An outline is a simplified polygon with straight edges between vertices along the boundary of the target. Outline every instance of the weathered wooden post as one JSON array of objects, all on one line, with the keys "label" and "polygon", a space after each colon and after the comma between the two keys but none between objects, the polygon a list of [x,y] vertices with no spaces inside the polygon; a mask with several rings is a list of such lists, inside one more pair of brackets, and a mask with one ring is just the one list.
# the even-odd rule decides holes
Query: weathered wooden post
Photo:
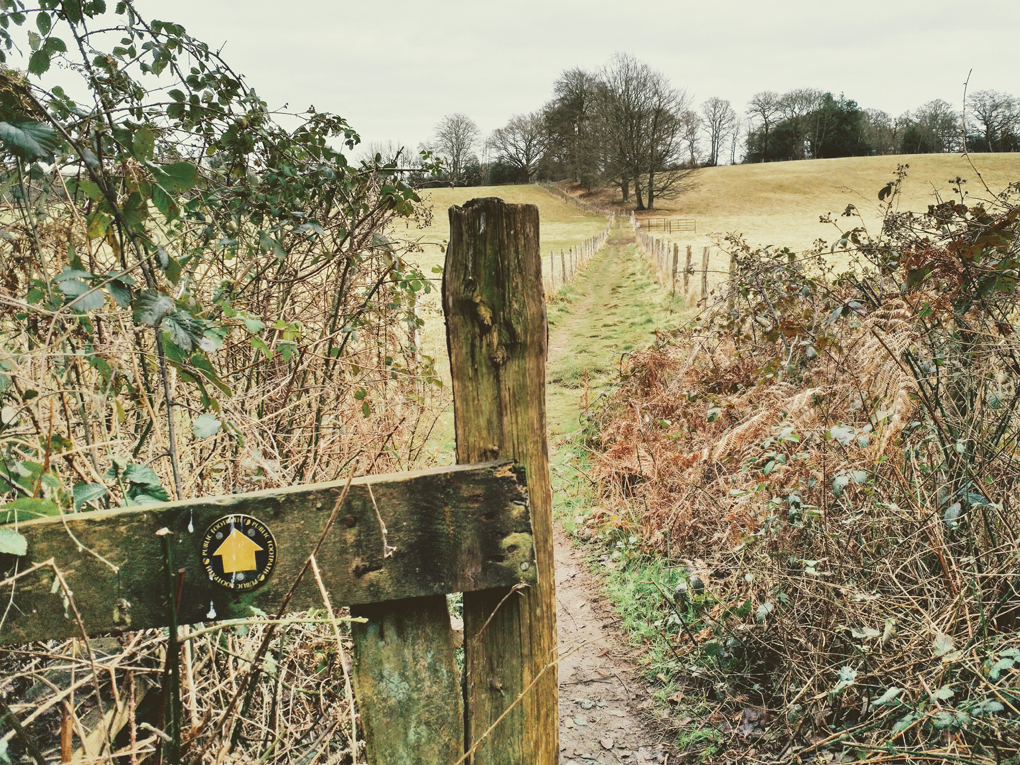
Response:
[{"label": "weathered wooden post", "polygon": [[679,253],[679,245],[674,242],[673,249],[672,272],[672,283],[671,292],[672,292],[671,299],[675,294],[678,271]]},{"label": "weathered wooden post", "polygon": [[735,253],[731,253],[729,269],[729,279],[727,303],[727,311],[732,312],[734,308],[736,299],[737,257]]},{"label": "weathered wooden post", "polygon": [[564,251],[561,247],[560,255],[561,267],[562,284],[567,284],[566,263],[565,258]]},{"label": "weathered wooden post", "polygon": [[692,272],[692,246],[687,244],[686,253],[686,259],[683,282],[685,300],[689,290],[689,279]]},{"label": "weathered wooden post", "polygon": [[508,204],[490,197],[450,208],[450,240],[444,272],[443,297],[453,384],[458,461],[466,464],[499,456],[525,466],[531,507],[538,585],[514,592],[506,588],[464,595],[466,682],[467,747],[477,746],[473,765],[556,765],[558,757],[557,655],[551,498],[546,434],[545,377],[547,338],[544,298],[540,290],[539,217],[537,206]]},{"label": "weathered wooden post", "polygon": [[702,258],[702,272],[701,295],[701,300],[706,300],[708,295],[708,277],[709,255],[709,247],[704,247]]}]

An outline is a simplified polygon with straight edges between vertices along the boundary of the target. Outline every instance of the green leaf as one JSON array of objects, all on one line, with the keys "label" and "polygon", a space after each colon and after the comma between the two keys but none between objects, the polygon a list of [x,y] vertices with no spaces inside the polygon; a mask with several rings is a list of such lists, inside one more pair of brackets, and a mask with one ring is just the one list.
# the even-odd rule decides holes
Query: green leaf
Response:
[{"label": "green leaf", "polygon": [[985,700],[980,702],[972,708],[971,713],[974,716],[980,716],[1002,712],[1004,708],[1003,704],[995,700]]},{"label": "green leaf", "polygon": [[12,529],[8,528],[0,528],[0,554],[11,554],[17,556],[23,556],[27,554],[27,539],[19,533]]},{"label": "green leaf", "polygon": [[4,149],[26,161],[31,162],[38,160],[52,161],[55,150],[59,147],[61,139],[55,130],[51,126],[41,122],[29,120],[8,121],[0,121],[0,142]]},{"label": "green leaf", "polygon": [[126,466],[122,478],[130,483],[142,486],[160,486],[160,481],[158,476],[152,468],[141,464],[133,463]]},{"label": "green leaf", "polygon": [[187,162],[180,162],[167,165],[159,166],[150,165],[158,184],[162,186],[167,192],[173,193],[188,190],[199,184],[202,180],[195,166]]},{"label": "green leaf", "polygon": [[266,252],[272,252],[278,259],[282,260],[286,258],[286,252],[278,241],[263,231],[259,231],[259,246],[261,251]]},{"label": "green leaf", "polygon": [[939,633],[934,639],[932,645],[932,650],[936,656],[943,656],[954,650],[954,642],[950,636]]},{"label": "green leaf", "polygon": [[892,706],[894,702],[903,689],[893,686],[886,690],[884,694],[878,699],[872,703],[872,706]]},{"label": "green leaf", "polygon": [[136,132],[133,139],[132,147],[134,156],[140,161],[151,160],[153,156],[155,143],[155,136],[152,128],[147,125],[142,125]]},{"label": "green leaf", "polygon": [[255,350],[260,351],[264,356],[268,360],[272,358],[272,352],[261,337],[257,336],[251,336],[251,347]]},{"label": "green leaf", "polygon": [[36,24],[39,31],[43,36],[49,34],[52,24],[49,14],[40,11],[36,16]]},{"label": "green leaf", "polygon": [[265,323],[257,318],[244,318],[243,320],[248,333],[255,334],[261,331],[265,328]]},{"label": "green leaf", "polygon": [[87,219],[87,234],[90,239],[100,239],[106,236],[109,225],[111,219],[109,215],[97,207],[92,210]]},{"label": "green leaf", "polygon": [[51,54],[45,50],[37,50],[31,56],[29,60],[28,70],[30,74],[34,74],[40,76],[46,72],[50,68],[51,58]]},{"label": "green leaf", "polygon": [[58,287],[61,292],[70,299],[66,305],[76,311],[83,312],[100,309],[105,303],[105,297],[100,290],[94,290],[90,285],[76,279],[72,279],[58,282]]},{"label": "green leaf", "polygon": [[892,733],[894,737],[902,733],[919,719],[918,715],[912,713],[906,715],[898,720],[896,724],[893,726]]},{"label": "green leaf", "polygon": [[4,508],[0,509],[0,524],[9,523],[16,521],[30,520],[35,518],[59,515],[60,511],[56,504],[47,499],[28,497],[23,497],[8,503]]},{"label": "green leaf", "polygon": [[194,420],[192,424],[193,433],[196,439],[202,440],[210,438],[218,433],[222,424],[220,420],[213,415],[207,413],[201,415]]},{"label": "green leaf", "polygon": [[938,701],[944,701],[952,698],[956,694],[951,687],[952,686],[946,685],[941,687],[931,694],[931,699]]},{"label": "green leaf", "polygon": [[161,326],[164,332],[168,334],[172,342],[186,351],[198,348],[204,333],[204,322],[179,309],[175,309],[163,319]]},{"label": "green leaf", "polygon": [[154,327],[158,325],[175,307],[174,301],[168,296],[149,290],[144,290],[135,296],[133,305],[134,311],[134,321],[138,324],[144,324]]},{"label": "green leaf", "polygon": [[78,511],[85,503],[97,500],[107,495],[107,490],[103,485],[96,483],[76,483],[73,488],[73,499],[75,511]]},{"label": "green leaf", "polygon": [[107,290],[116,304],[121,308],[125,308],[131,303],[132,295],[130,287],[123,281],[119,279],[115,279],[107,283]]},{"label": "green leaf", "polygon": [[173,197],[160,185],[156,183],[152,190],[152,200],[157,209],[170,221],[178,217],[180,213],[179,207]]}]

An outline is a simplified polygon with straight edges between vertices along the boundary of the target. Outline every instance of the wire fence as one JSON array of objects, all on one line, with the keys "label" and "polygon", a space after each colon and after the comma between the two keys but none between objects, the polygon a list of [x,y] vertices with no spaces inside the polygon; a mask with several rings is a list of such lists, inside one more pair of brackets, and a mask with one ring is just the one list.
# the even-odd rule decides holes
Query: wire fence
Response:
[{"label": "wire fence", "polygon": [[564,201],[580,210],[594,214],[607,216],[620,215],[626,215],[631,214],[629,210],[618,208],[604,207],[592,204],[564,191],[558,187],[550,183],[544,182],[538,184],[544,189]]},{"label": "wire fence", "polygon": [[605,245],[615,221],[615,213],[609,211],[609,220],[605,228],[598,234],[573,247],[566,249],[560,249],[558,258],[559,276],[557,280],[557,256],[555,251],[550,251],[548,257],[549,268],[544,278],[547,296],[552,296],[566,284],[572,282],[577,275],[591,260],[596,253]]},{"label": "wire fence", "polygon": [[[735,257],[731,256],[728,271],[714,270],[710,269],[711,247],[703,247],[701,255],[700,270],[693,261],[693,247],[688,243],[682,267],[681,260],[680,244],[653,236],[647,229],[645,221],[638,219],[632,212],[630,219],[638,249],[647,257],[657,281],[666,289],[670,289],[674,295],[679,290],[686,301],[692,297],[691,292],[693,286],[699,304],[705,303],[710,295],[708,277],[709,273],[723,275],[725,281],[732,283],[735,275],[736,262]],[[700,290],[690,282],[700,273]],[[733,301],[732,289],[726,289],[727,300]]]}]

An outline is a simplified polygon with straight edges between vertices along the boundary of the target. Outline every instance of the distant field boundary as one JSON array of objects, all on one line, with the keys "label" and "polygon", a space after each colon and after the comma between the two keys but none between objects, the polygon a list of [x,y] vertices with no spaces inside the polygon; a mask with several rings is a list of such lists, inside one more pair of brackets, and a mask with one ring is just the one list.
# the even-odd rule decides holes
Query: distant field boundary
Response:
[{"label": "distant field boundary", "polygon": [[583,211],[598,215],[608,216],[623,215],[629,215],[631,211],[620,208],[612,208],[600,207],[579,199],[573,195],[568,193],[551,183],[541,182],[539,186],[555,196]]},{"label": "distant field boundary", "polygon": [[661,229],[668,234],[675,232],[680,232],[689,231],[697,234],[697,223],[696,219],[687,219],[663,217],[661,218],[640,218],[641,227],[650,230]]}]

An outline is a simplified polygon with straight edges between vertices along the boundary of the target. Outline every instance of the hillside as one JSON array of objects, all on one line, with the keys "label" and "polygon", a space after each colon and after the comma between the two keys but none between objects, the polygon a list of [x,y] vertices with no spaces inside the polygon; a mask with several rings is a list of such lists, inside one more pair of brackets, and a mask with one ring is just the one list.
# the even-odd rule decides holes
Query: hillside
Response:
[{"label": "hillside", "polygon": [[[819,216],[830,212],[839,215],[850,203],[858,207],[869,227],[878,225],[878,191],[889,181],[900,164],[910,165],[900,201],[901,209],[924,211],[934,200],[934,194],[951,195],[950,180],[960,176],[966,181],[964,190],[980,200],[989,196],[965,157],[952,154],[863,157],[701,168],[691,177],[686,189],[678,198],[657,202],[657,209],[642,216],[650,218],[673,217],[696,219],[698,233],[674,233],[666,238],[696,248],[713,245],[718,238],[732,232],[742,233],[753,246],[772,244],[798,249],[808,248],[818,237],[832,241],[836,232],[831,225],[819,223]],[[1020,177],[1020,154],[974,154],[971,159],[992,191],[1000,192]]]}]

